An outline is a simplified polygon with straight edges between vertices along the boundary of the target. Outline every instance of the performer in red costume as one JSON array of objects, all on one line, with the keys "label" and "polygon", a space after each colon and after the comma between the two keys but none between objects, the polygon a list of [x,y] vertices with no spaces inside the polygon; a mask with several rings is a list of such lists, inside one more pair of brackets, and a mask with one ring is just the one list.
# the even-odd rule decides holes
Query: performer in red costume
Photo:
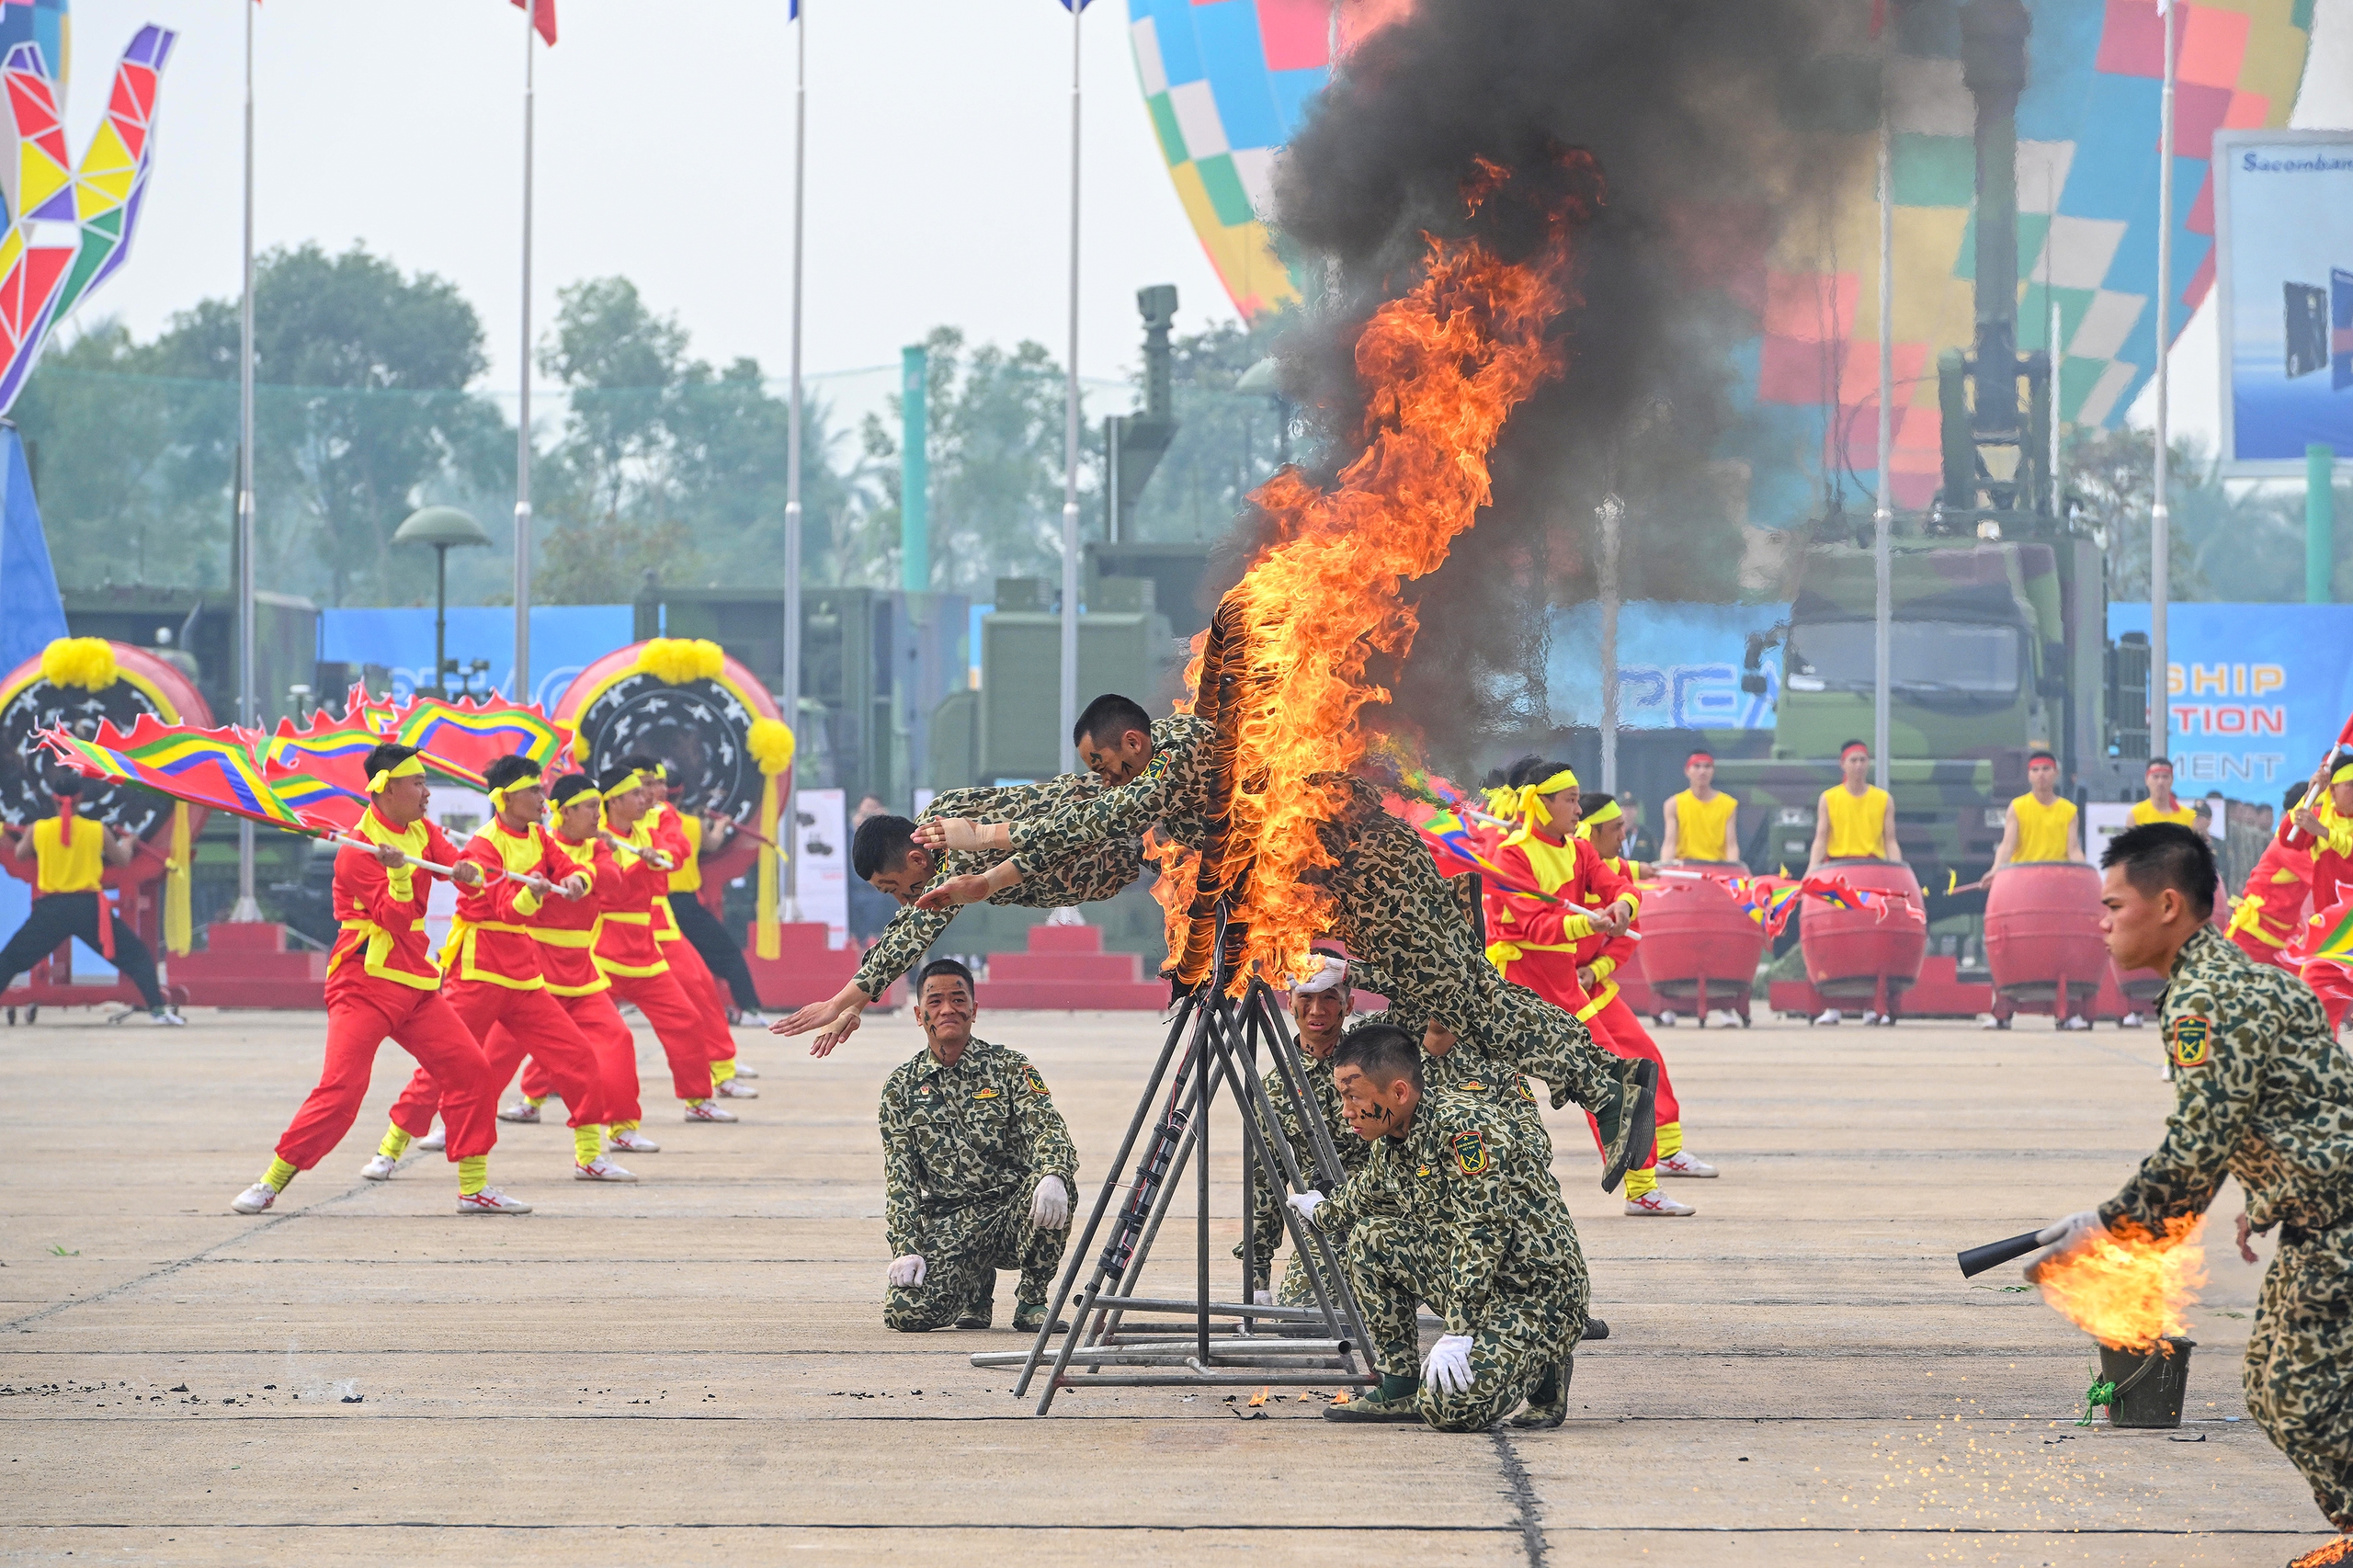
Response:
[{"label": "performer in red costume", "polygon": [[377,1050],[388,1036],[411,1053],[442,1087],[448,1128],[446,1156],[459,1166],[460,1214],[517,1214],[531,1208],[486,1185],[487,1156],[497,1137],[493,1109],[496,1086],[479,1044],[440,993],[442,978],[423,926],[431,878],[426,861],[449,867],[460,888],[479,889],[483,879],[480,863],[462,863],[446,835],[424,819],[430,792],[414,748],[385,744],[371,750],[365,763],[370,801],[353,834],[378,846],[373,856],[349,846],[339,850],[334,877],[333,903],[342,929],[327,960],[325,1064],[319,1083],[286,1131],[264,1176],[232,1202],[233,1210],[251,1215],[267,1211],[297,1172],[311,1168],[347,1134],[366,1095]]},{"label": "performer in red costume", "polygon": [[[661,1145],[640,1131],[642,1114],[634,1036],[615,1004],[611,981],[597,965],[593,949],[603,912],[626,893],[628,880],[598,830],[602,796],[585,774],[571,773],[555,779],[550,792],[557,846],[591,873],[591,891],[583,900],[550,903],[531,927],[547,987],[595,1050],[604,1081],[609,1147],[632,1153],[657,1153]],[[536,1123],[551,1085],[535,1062],[525,1072],[528,1097],[498,1112],[501,1120]],[[506,1025],[494,1026],[490,1049],[502,1051]]]},{"label": "performer in red costume", "polygon": [[2271,840],[2249,873],[2226,931],[2233,940],[2256,961],[2293,969],[2282,954],[2304,924],[2313,873],[2313,846],[2311,839],[2297,829],[2293,818],[2310,786],[2301,781],[2285,793],[2279,822]]},{"label": "performer in red costume", "polygon": [[[444,957],[449,972],[443,990],[454,1010],[484,1048],[494,1092],[511,1077],[528,1050],[563,1095],[574,1133],[576,1180],[631,1183],[634,1174],[603,1157],[604,1123],[613,1115],[606,1064],[546,983],[534,928],[550,909],[587,899],[590,875],[540,826],[548,797],[537,762],[510,756],[494,761],[484,774],[494,815],[467,845],[462,860],[481,866],[483,880],[461,895]],[[371,1180],[389,1180],[411,1141],[429,1129],[441,1096],[432,1074],[420,1067],[392,1108],[390,1129],[362,1175]]]},{"label": "performer in red costume", "polygon": [[[2314,776],[2312,788],[2290,817],[2301,839],[2313,846],[2311,899],[2314,913],[2307,923],[2308,936],[2314,940],[2336,928],[2353,910],[2353,752],[2340,747]],[[2314,960],[2302,965],[2301,975],[2322,1000],[2333,1029],[2353,1007],[2353,970],[2339,960]]]},{"label": "performer in red costume", "polygon": [[[1604,1049],[1622,1057],[1647,1057],[1660,1064],[1659,1118],[1677,1114],[1657,1048],[1638,1027],[1625,1041],[1609,1033],[1608,1006],[1617,1000],[1614,985],[1597,1002],[1577,974],[1586,953],[1599,953],[1624,937],[1639,912],[1639,894],[1627,878],[1605,865],[1592,843],[1574,835],[1582,805],[1576,777],[1568,767],[1529,756],[1510,769],[1511,812],[1520,824],[1493,853],[1498,868],[1515,881],[1540,888],[1558,903],[1489,886],[1485,891],[1490,957],[1508,982],[1526,986],[1580,1019]],[[1655,1149],[1631,1164],[1626,1175],[1626,1214],[1649,1217],[1688,1216],[1695,1210],[1657,1190]]]},{"label": "performer in red costume", "polygon": [[736,1045],[728,1018],[726,999],[715,976],[680,926],[669,894],[682,868],[694,866],[699,849],[699,828],[690,833],[683,814],[671,803],[665,765],[648,754],[632,754],[622,764],[641,775],[648,804],[643,823],[654,844],[669,859],[672,869],[663,897],[653,909],[654,937],[677,981],[680,992],[700,1016],[710,1052],[710,1070],[716,1096],[725,1098],[756,1098],[757,1089],[737,1080]]}]

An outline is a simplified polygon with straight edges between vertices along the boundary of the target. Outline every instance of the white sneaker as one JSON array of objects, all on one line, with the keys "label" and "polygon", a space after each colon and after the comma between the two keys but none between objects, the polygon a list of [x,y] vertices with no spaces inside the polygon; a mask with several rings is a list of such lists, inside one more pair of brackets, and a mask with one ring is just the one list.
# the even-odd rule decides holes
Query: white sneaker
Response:
[{"label": "white sneaker", "polygon": [[167,1008],[151,1013],[148,1021],[152,1026],[173,1027],[181,1027],[185,1025],[185,1019],[175,1011]]},{"label": "white sneaker", "polygon": [[1659,1014],[1656,1020],[1659,1028],[1667,1028],[1677,1027],[1678,1021],[1677,1015],[1671,1010],[1665,1010]]},{"label": "white sneaker", "polygon": [[1655,1175],[1662,1177],[1715,1178],[1719,1174],[1717,1168],[1699,1160],[1685,1150],[1679,1150],[1675,1154],[1658,1160],[1655,1166]]},{"label": "white sneaker", "polygon": [[494,1187],[485,1187],[477,1193],[460,1196],[456,1209],[460,1214],[524,1214],[531,1211],[531,1205],[511,1199]]},{"label": "white sneaker", "polygon": [[[758,1079],[761,1075],[757,1070],[751,1066],[742,1062],[739,1058],[735,1075],[738,1079],[750,1080]],[[764,1029],[767,1026],[764,1020],[761,1026]]]},{"label": "white sneaker", "polygon": [[715,1093],[721,1097],[738,1099],[751,1099],[759,1097],[759,1091],[756,1088],[741,1084],[734,1078],[716,1085]]},{"label": "white sneaker", "polygon": [[416,1140],[413,1146],[420,1151],[436,1152],[446,1152],[446,1126],[437,1124],[423,1137]]},{"label": "white sneaker", "polygon": [[1875,1011],[1867,1009],[1862,1014],[1860,1019],[1861,1024],[1866,1027],[1877,1026],[1881,1020],[1881,1016]]},{"label": "white sneaker", "polygon": [[1665,1217],[1686,1217],[1696,1213],[1694,1208],[1667,1197],[1663,1190],[1654,1190],[1640,1199],[1631,1199],[1626,1201],[1624,1210],[1628,1216]]},{"label": "white sneaker", "polygon": [[660,1153],[660,1143],[635,1130],[629,1130],[610,1134],[608,1140],[608,1147],[613,1150],[636,1153]]},{"label": "white sneaker", "polygon": [[687,1121],[734,1122],[740,1119],[733,1114],[710,1098],[688,1103],[685,1108],[684,1118]]},{"label": "white sneaker", "polygon": [[1842,1015],[1839,1009],[1833,1007],[1825,1009],[1813,1019],[1813,1023],[1817,1026],[1834,1026],[1842,1022]]},{"label": "white sneaker", "polygon": [[766,1030],[770,1021],[761,1011],[752,1010],[741,1013],[736,1020],[738,1027]]},{"label": "white sneaker", "polygon": [[2062,1021],[2059,1028],[2066,1031],[2080,1031],[2088,1030],[2091,1027],[2089,1019],[2080,1015],[2075,1015]]},{"label": "white sneaker", "polygon": [[398,1162],[393,1158],[379,1153],[371,1157],[362,1168],[360,1174],[364,1179],[379,1182],[389,1180],[396,1171]]},{"label": "white sneaker", "polygon": [[541,1121],[540,1108],[526,1099],[500,1108],[495,1112],[497,1119],[509,1123],[536,1124]]},{"label": "white sneaker", "polygon": [[633,1173],[600,1156],[586,1164],[575,1165],[575,1180],[630,1183],[639,1180]]},{"label": "white sneaker", "polygon": [[2143,1026],[2143,1017],[2136,1011],[2128,1011],[2119,1019],[2119,1027],[2124,1028],[2138,1028]]},{"label": "white sneaker", "polygon": [[231,1206],[234,1212],[250,1215],[262,1213],[272,1207],[279,1190],[264,1182],[257,1182],[233,1199]]},{"label": "white sneaker", "polygon": [[2010,1027],[2008,1022],[1995,1015],[1988,1014],[1982,1017],[1979,1027],[1982,1030],[1994,1030],[2006,1029]]}]

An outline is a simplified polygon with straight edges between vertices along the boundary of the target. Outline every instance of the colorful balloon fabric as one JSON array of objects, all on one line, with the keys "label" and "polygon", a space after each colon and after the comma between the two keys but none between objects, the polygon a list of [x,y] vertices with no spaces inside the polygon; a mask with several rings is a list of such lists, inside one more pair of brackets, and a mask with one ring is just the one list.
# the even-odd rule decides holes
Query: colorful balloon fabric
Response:
[{"label": "colorful balloon fabric", "polygon": [[[2154,0],[2030,0],[2029,80],[2018,111],[2019,348],[2047,348],[2050,301],[2060,303],[2061,419],[2083,427],[2117,426],[2154,370],[2159,102],[2164,25]],[[1739,258],[1708,278],[1754,310],[1758,335],[1735,349],[1735,381],[1748,418],[1722,457],[1745,468],[1747,520],[1783,529],[1816,514],[1828,480],[1865,512],[1877,484],[1877,199],[1873,131],[1860,130],[1851,174],[1826,225],[1791,225],[1770,250]],[[1273,157],[1304,120],[1329,73],[1335,7],[1324,0],[1130,0],[1131,42],[1144,97],[1181,201],[1239,312],[1253,318],[1299,296],[1266,222]],[[1895,301],[1893,489],[1899,507],[1927,506],[1940,481],[1936,357],[1973,338],[1973,104],[1962,82],[1957,0],[1908,0],[1894,39]],[[2201,0],[2178,6],[2174,287],[2168,330],[2177,335],[2212,285],[2214,211],[2208,162],[2216,130],[2286,125],[2306,63],[2314,0]],[[1880,48],[1859,25],[1858,53]]]},{"label": "colorful balloon fabric", "polygon": [[152,24],[138,30],[116,69],[104,112],[76,171],[66,144],[63,119],[70,24],[67,0],[6,0],[0,6],[0,102],[14,158],[0,154],[0,201],[5,201],[6,233],[0,236],[0,413],[5,413],[23,388],[48,336],[85,296],[123,264],[136,226],[153,162],[153,127],[160,76],[176,36]]}]

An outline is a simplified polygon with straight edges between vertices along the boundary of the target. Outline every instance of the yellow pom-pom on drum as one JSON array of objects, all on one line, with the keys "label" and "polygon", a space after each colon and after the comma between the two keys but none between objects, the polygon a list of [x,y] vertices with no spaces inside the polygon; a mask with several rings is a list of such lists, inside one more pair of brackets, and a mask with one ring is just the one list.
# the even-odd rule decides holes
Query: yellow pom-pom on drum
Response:
[{"label": "yellow pom-pom on drum", "polygon": [[118,663],[112,647],[104,638],[69,637],[54,640],[45,647],[40,656],[41,676],[53,685],[76,687],[95,692],[111,687],[120,676]]},{"label": "yellow pom-pom on drum", "polygon": [[693,681],[716,679],[724,669],[725,656],[720,645],[710,640],[654,638],[641,645],[635,666],[673,686]]},{"label": "yellow pom-pom on drum", "polygon": [[759,832],[766,841],[759,850],[756,889],[756,952],[765,960],[779,957],[780,940],[778,921],[779,900],[779,839],[781,792],[779,777],[791,765],[798,743],[790,727],[779,720],[762,717],[753,721],[746,736],[746,747],[764,777]]}]

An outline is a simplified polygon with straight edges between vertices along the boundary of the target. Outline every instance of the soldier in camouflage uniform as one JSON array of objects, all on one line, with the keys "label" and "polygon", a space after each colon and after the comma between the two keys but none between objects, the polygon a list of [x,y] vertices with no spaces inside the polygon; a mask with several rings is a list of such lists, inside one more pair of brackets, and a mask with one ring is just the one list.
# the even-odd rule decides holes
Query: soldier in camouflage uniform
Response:
[{"label": "soldier in camouflage uniform", "polygon": [[2353,1532],[2353,1066],[2338,1048],[2317,997],[2288,971],[2253,960],[2209,923],[2216,873],[2205,835],[2163,822],[2134,827],[2112,840],[2102,857],[2109,949],[2119,969],[2154,968],[2167,974],[2159,1021],[2175,1073],[2177,1101],[2163,1142],[2112,1199],[2049,1227],[2038,1238],[2063,1252],[2103,1232],[2160,1236],[2167,1221],[2205,1211],[2226,1176],[2236,1176],[2247,1201],[2240,1235],[2280,1226],[2280,1249],[2264,1281],[2243,1379],[2250,1414],[2309,1481],[2321,1509],[2339,1530]]},{"label": "soldier in camouflage uniform", "polygon": [[[1309,1093],[1313,1096],[1345,1174],[1354,1174],[1370,1156],[1370,1146],[1350,1133],[1333,1079],[1333,1057],[1354,999],[1345,962],[1326,956],[1322,971],[1294,988],[1292,1005],[1300,1058]],[[1294,1251],[1285,1270],[1279,1293],[1270,1293],[1273,1256],[1284,1238],[1285,1228],[1277,1194],[1266,1181],[1253,1185],[1252,1252],[1254,1297],[1260,1302],[1294,1306],[1313,1306],[1316,1296],[1303,1256]],[[1277,1073],[1270,1067],[1262,1070],[1276,1121],[1305,1179],[1315,1182],[1313,1146]],[[1233,1255],[1239,1258],[1244,1251],[1238,1243]]]},{"label": "soldier in camouflage uniform", "polygon": [[[1574,1099],[1595,1113],[1604,1133],[1604,1191],[1615,1188],[1629,1162],[1652,1147],[1654,1067],[1603,1052],[1577,1019],[1527,990],[1506,983],[1486,961],[1477,935],[1415,830],[1382,809],[1379,791],[1364,780],[1337,775],[1324,781],[1336,798],[1321,831],[1335,864],[1316,873],[1334,910],[1333,934],[1385,978],[1383,993],[1409,1015],[1443,1025],[1481,1054],[1546,1081],[1556,1108]],[[1082,756],[1108,786],[1099,795],[1068,797],[1044,809],[1023,811],[1001,824],[983,824],[941,813],[918,829],[917,842],[936,848],[1010,849],[1012,856],[985,873],[938,881],[922,897],[939,908],[1000,894],[1090,845],[1137,835],[1156,824],[1162,835],[1195,851],[1209,846],[1218,793],[1214,728],[1184,713],[1150,723],[1131,700],[1099,697],[1080,718],[1076,734]]]},{"label": "soldier in camouflage uniform", "polygon": [[[954,919],[954,907],[921,908],[915,902],[924,892],[949,879],[985,871],[1007,858],[1005,851],[937,851],[911,841],[918,826],[945,815],[994,824],[1102,793],[1102,784],[1088,774],[1065,774],[1035,785],[960,789],[941,792],[915,821],[883,814],[860,824],[853,845],[854,869],[902,904],[843,990],[770,1025],[771,1033],[790,1036],[819,1029],[812,1054],[826,1056],[858,1028],[863,1012],[895,980],[920,961]],[[1139,836],[1104,838],[1045,863],[1039,871],[988,900],[1001,905],[1053,909],[1111,898],[1135,880],[1142,863]]]},{"label": "soldier in camouflage uniform", "polygon": [[[1426,1089],[1421,1052],[1402,1028],[1376,1025],[1350,1032],[1336,1051],[1336,1077],[1357,1133],[1373,1142],[1372,1157],[1332,1197],[1308,1191],[1290,1200],[1319,1231],[1348,1233],[1351,1282],[1366,1317],[1381,1384],[1372,1395],[1326,1412],[1333,1420],[1421,1420],[1442,1431],[1483,1431],[1526,1401],[1529,1407],[1511,1423],[1519,1427],[1557,1427],[1564,1418],[1573,1353],[1585,1330],[1589,1292],[1586,1267],[1570,1216],[1546,1164],[1497,1112],[1494,1096]],[[1426,1360],[1418,1353],[1417,1306],[1426,1301],[1443,1317],[1445,1332]],[[1359,1235],[1373,1221],[1374,1239]]]},{"label": "soldier in camouflage uniform", "polygon": [[1017,1330],[1037,1330],[1065,1245],[1077,1167],[1074,1146],[1040,1073],[1019,1052],[972,1038],[972,980],[963,964],[943,959],[926,966],[919,982],[918,1019],[926,1034],[926,1049],[892,1074],[881,1096],[880,1121],[885,1158],[886,1233],[892,1254],[884,1324],[901,1332],[990,1325],[995,1269],[1020,1270],[1013,1325]]}]

